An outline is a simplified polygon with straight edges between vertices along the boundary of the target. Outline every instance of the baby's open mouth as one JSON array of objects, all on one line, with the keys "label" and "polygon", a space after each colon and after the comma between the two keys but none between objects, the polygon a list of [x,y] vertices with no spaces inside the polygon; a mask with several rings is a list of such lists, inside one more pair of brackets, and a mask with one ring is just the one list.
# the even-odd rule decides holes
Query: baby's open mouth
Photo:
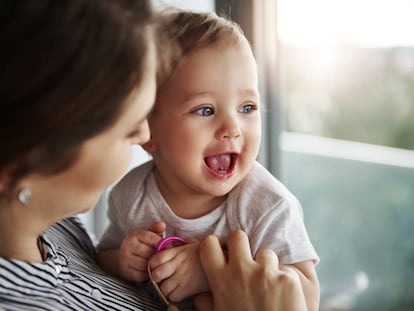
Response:
[{"label": "baby's open mouth", "polygon": [[205,157],[204,161],[205,161],[207,167],[213,172],[217,174],[227,175],[228,174],[232,172],[235,166],[238,155],[238,154],[234,153],[230,153],[228,154],[223,154]]}]

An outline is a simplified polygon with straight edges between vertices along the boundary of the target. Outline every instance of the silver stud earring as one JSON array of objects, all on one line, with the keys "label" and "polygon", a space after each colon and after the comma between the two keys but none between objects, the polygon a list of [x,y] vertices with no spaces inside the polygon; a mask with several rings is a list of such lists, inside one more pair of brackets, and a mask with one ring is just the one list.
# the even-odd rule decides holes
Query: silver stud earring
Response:
[{"label": "silver stud earring", "polygon": [[18,199],[23,205],[27,205],[29,202],[32,194],[30,189],[28,188],[22,188],[18,194]]}]

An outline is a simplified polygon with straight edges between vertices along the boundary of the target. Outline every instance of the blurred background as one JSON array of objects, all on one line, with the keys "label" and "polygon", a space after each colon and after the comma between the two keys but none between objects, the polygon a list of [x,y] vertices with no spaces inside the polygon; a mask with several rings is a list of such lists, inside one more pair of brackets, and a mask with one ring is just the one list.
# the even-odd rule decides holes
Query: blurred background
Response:
[{"label": "blurred background", "polygon": [[[321,310],[414,310],[414,20],[411,16],[414,11],[414,0],[246,0],[228,1],[200,0],[160,1],[153,2],[159,7],[170,5],[202,11],[213,11],[229,16],[241,25],[252,45],[260,70],[260,93],[265,106],[263,127],[264,135],[259,160],[299,198],[304,210],[305,222],[311,239],[322,260],[317,267],[321,285]],[[81,217],[98,239],[106,226],[106,192],[96,210]],[[138,146],[134,151],[133,167],[150,158]]]}]

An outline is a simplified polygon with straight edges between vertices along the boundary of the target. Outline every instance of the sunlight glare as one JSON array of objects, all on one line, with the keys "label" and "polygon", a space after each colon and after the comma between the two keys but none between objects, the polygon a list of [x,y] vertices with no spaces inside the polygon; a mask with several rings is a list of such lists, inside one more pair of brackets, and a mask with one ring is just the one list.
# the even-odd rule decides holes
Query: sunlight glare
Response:
[{"label": "sunlight glare", "polygon": [[414,19],[411,15],[414,11],[414,1],[409,0],[291,0],[278,0],[278,23],[280,39],[286,43],[312,47],[329,44],[345,44],[374,47],[391,46],[407,46],[414,45]]}]

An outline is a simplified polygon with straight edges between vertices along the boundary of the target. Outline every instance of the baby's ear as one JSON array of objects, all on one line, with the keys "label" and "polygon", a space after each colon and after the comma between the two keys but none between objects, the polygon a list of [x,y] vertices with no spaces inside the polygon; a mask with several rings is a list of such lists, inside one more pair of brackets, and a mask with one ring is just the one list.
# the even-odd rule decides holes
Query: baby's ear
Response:
[{"label": "baby's ear", "polygon": [[144,150],[151,154],[155,152],[157,148],[157,147],[156,143],[151,135],[150,139],[145,143],[141,145]]}]

